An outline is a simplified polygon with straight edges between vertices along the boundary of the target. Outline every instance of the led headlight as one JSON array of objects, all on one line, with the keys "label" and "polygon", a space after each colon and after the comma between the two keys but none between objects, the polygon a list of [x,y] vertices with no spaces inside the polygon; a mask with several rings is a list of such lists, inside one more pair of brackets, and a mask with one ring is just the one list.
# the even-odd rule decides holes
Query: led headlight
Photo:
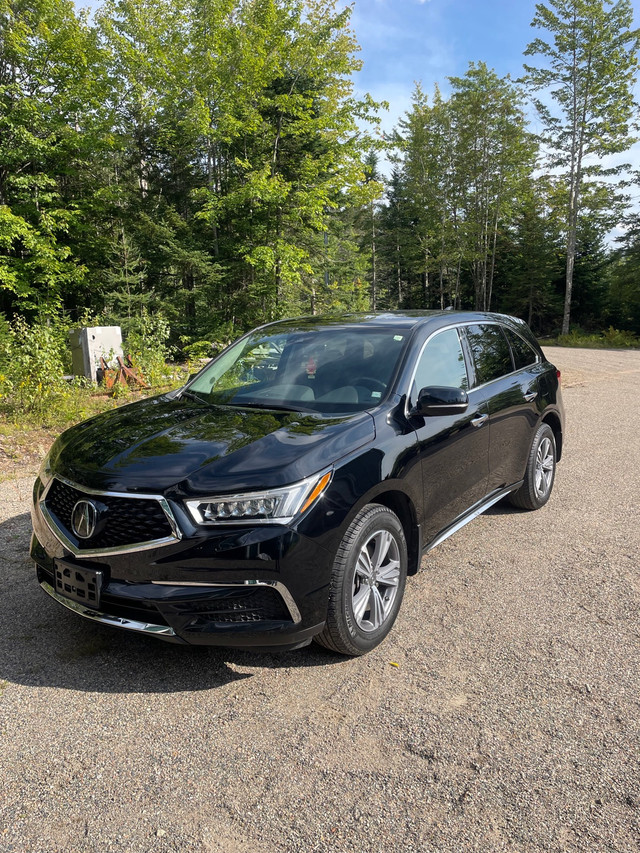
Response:
[{"label": "led headlight", "polygon": [[194,521],[199,524],[208,525],[227,523],[288,523],[311,506],[325,491],[332,477],[332,471],[327,471],[286,487],[254,492],[206,497],[187,500],[186,505]]}]

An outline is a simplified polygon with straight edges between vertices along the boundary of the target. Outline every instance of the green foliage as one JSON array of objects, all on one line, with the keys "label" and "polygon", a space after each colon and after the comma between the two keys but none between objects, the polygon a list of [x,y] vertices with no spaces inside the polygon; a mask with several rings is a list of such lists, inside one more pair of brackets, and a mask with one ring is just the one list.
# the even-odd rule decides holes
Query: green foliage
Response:
[{"label": "green foliage", "polygon": [[[521,107],[522,91],[507,79],[501,79],[483,63],[472,64],[463,78],[450,78],[452,93],[447,101],[436,88],[432,106],[420,87],[416,87],[412,108],[400,125],[396,138],[399,168],[394,177],[394,224],[396,243],[390,247],[395,255],[398,295],[404,292],[403,303],[416,307],[445,307],[449,304],[488,309],[492,302],[498,236],[505,220],[513,219],[517,198],[533,170],[535,149],[531,135],[527,132]],[[400,256],[400,240],[408,253],[409,265]],[[407,280],[403,283],[399,264],[405,267]],[[465,278],[473,287],[465,289]]]},{"label": "green foliage", "polygon": [[65,189],[74,182],[73,176],[88,148],[96,145],[90,129],[94,106],[95,78],[90,69],[93,52],[92,35],[84,20],[76,15],[72,0],[0,0],[0,308],[18,309],[31,313],[60,308],[65,296],[81,285],[87,270],[74,250],[72,234],[81,224],[77,205],[68,203]]},{"label": "green foliage", "polygon": [[165,317],[160,313],[152,315],[144,309],[140,316],[132,319],[125,332],[124,349],[131,358],[135,369],[140,371],[146,382],[152,386],[164,385],[172,381],[173,372],[167,363],[170,353],[168,343],[170,332],[170,327]]},{"label": "green foliage", "polygon": [[557,346],[585,348],[640,348],[640,338],[632,332],[624,331],[610,327],[604,333],[589,333],[579,329],[573,329],[567,334],[560,335],[554,342]]},{"label": "green foliage", "polygon": [[212,356],[213,350],[213,342],[206,340],[199,340],[188,344],[183,345],[182,350],[187,358],[191,361],[196,361],[209,358]]},{"label": "green foliage", "polygon": [[634,96],[634,84],[638,66],[640,31],[633,28],[633,9],[630,0],[548,0],[548,4],[538,3],[532,24],[550,39],[538,37],[527,47],[525,54],[542,58],[539,66],[525,65],[526,79],[532,92],[544,91],[552,99],[533,98],[543,126],[542,140],[549,150],[548,165],[554,173],[560,172],[565,189],[565,206],[562,218],[566,239],[566,285],[562,327],[564,335],[569,332],[575,261],[580,221],[584,208],[606,214],[620,199],[615,186],[605,180],[622,172],[623,166],[604,164],[601,159],[627,150],[634,143],[633,128],[637,107]]},{"label": "green foliage", "polygon": [[29,325],[20,317],[9,323],[0,314],[0,411],[13,417],[35,419],[44,424],[67,420],[81,414],[86,409],[89,393],[83,381],[70,382],[64,379],[66,335],[68,328],[64,322],[56,325],[44,320],[38,320]]},{"label": "green foliage", "polygon": [[[354,35],[349,26],[350,6],[329,0],[106,0],[91,20],[69,0],[0,0],[0,311],[32,320],[42,315],[79,317],[85,310],[122,327],[143,373],[162,382],[168,348],[194,359],[217,351],[248,328],[287,315],[393,308],[483,307],[518,312],[540,330],[558,328],[564,255],[572,255],[575,321],[586,327],[608,323],[640,333],[637,246],[629,242],[610,260],[602,236],[622,218],[624,199],[615,181],[606,184],[600,157],[625,150],[633,137],[631,85],[636,74],[638,33],[630,28],[630,0],[552,0],[538,5],[534,24],[543,35],[526,52],[543,60],[526,73],[532,90],[552,93],[540,100],[544,143],[551,156],[549,174],[538,180],[540,151],[525,123],[522,87],[480,62],[471,63],[465,75],[449,80],[450,95],[427,98],[420,85],[391,145],[368,131],[381,104],[354,96],[353,75],[360,67]],[[48,329],[59,338],[59,358],[68,373],[65,321],[56,320]],[[385,185],[377,157],[386,147],[395,169]],[[570,230],[574,237],[563,249],[560,241]],[[30,407],[12,391],[14,405]]]},{"label": "green foliage", "polygon": [[640,344],[640,338],[632,332],[620,330],[614,328],[610,326],[603,334],[603,338],[607,346],[612,347],[630,347],[637,348]]}]

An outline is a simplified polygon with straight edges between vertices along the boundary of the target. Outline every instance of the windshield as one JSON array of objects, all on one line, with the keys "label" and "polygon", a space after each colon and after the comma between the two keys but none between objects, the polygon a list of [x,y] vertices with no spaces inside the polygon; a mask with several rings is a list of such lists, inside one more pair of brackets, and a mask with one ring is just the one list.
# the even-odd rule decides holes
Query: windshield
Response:
[{"label": "windshield", "polygon": [[405,330],[342,326],[279,330],[274,328],[265,333],[252,333],[229,348],[190,384],[189,390],[208,402],[238,406],[276,408],[324,413],[345,413],[361,411],[378,405],[386,393],[407,338]]}]

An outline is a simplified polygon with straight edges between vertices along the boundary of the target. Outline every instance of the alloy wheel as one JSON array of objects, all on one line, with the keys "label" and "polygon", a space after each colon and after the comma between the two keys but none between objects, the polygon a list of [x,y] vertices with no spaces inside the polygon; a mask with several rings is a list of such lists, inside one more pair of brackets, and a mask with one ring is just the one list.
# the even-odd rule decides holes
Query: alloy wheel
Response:
[{"label": "alloy wheel", "polygon": [[371,632],[380,628],[393,610],[400,582],[400,553],[397,539],[388,530],[376,530],[363,545],[358,556],[353,579],[352,610],[357,625],[364,632]]},{"label": "alloy wheel", "polygon": [[550,439],[545,436],[540,443],[536,453],[535,474],[535,490],[538,497],[543,498],[547,495],[551,488],[554,472],[555,462],[553,445]]}]

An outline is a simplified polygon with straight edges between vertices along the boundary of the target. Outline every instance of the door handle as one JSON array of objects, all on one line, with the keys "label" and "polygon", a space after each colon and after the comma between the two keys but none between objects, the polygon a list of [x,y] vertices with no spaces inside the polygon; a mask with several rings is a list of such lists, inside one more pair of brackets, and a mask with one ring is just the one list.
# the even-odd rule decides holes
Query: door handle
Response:
[{"label": "door handle", "polygon": [[482,414],[475,417],[471,420],[471,424],[475,427],[480,429],[488,419],[488,414]]},{"label": "door handle", "polygon": [[538,396],[538,392],[537,391],[533,391],[526,394],[524,396],[525,401],[530,402],[531,402]]}]

